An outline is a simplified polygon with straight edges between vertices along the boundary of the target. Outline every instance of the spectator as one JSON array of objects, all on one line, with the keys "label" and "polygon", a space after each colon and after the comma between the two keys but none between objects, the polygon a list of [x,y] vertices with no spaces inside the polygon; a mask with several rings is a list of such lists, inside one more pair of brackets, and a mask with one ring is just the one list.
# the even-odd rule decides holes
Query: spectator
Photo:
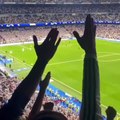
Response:
[{"label": "spectator", "polygon": [[43,104],[44,110],[48,110],[52,111],[54,106],[54,103],[52,102],[47,102],[49,103],[45,103],[44,106]]},{"label": "spectator", "polygon": [[44,108],[46,108],[42,111],[40,111],[44,95],[46,89],[49,83],[50,77],[50,73],[48,73],[45,79],[45,80],[40,82],[40,90],[37,98],[31,111],[28,119],[31,120],[67,120],[67,119],[64,115],[59,112],[52,111],[53,107],[53,103],[50,102],[45,104]]},{"label": "spectator", "polygon": [[45,92],[46,89],[49,83],[50,77],[50,72],[46,75],[45,80],[41,81],[40,82],[40,90],[37,98],[30,113],[29,115],[29,119],[31,120],[34,116],[38,114],[41,108],[44,96]]},{"label": "spectator", "polygon": [[49,61],[54,55],[60,42],[60,39],[59,39],[56,44],[57,37],[59,33],[57,30],[58,29],[52,29],[49,33],[47,37],[44,42],[40,45],[38,45],[37,38],[36,36],[33,36],[35,48],[36,54],[38,58],[37,58],[36,62],[33,67],[29,74],[28,75],[21,83],[17,88],[13,94],[11,98],[8,102],[8,103],[3,106],[0,110],[0,119],[3,120],[14,120],[18,119],[18,117],[22,115],[22,111],[23,111],[26,105],[33,94],[37,86],[45,68],[45,67]]},{"label": "spectator", "polygon": [[85,52],[84,64],[83,77],[83,83],[82,100],[82,104],[80,112],[80,120],[102,120],[100,104],[100,89],[99,72],[97,58],[96,45],[95,41],[96,31],[96,25],[95,27],[94,22],[93,17],[92,19],[90,15],[88,15],[86,19],[85,25],[85,29],[84,33],[82,37],[80,37],[77,31],[74,31],[73,33],[77,40],[80,46]]}]

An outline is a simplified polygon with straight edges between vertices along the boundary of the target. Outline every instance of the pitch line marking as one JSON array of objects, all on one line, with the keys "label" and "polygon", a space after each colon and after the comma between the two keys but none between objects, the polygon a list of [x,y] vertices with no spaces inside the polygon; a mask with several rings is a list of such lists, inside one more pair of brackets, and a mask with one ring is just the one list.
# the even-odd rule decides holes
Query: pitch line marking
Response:
[{"label": "pitch line marking", "polygon": [[113,62],[120,61],[120,59],[116,59],[114,60],[99,60],[99,62],[106,63]]},{"label": "pitch line marking", "polygon": [[107,55],[98,56],[98,58],[106,57],[113,56],[117,56],[115,55],[120,56],[120,54],[114,54],[114,53],[110,55],[109,54]]},{"label": "pitch line marking", "polygon": [[70,60],[62,62],[57,62],[49,64],[48,63],[49,66],[54,65],[62,64],[67,63],[76,62],[78,62],[84,59],[77,59],[75,60]]},{"label": "pitch line marking", "polygon": [[[77,62],[84,60],[82,59],[78,59],[74,60],[70,60],[62,62],[57,62],[49,64],[48,65],[48,66],[57,65],[68,63]],[[116,59],[112,60],[97,60],[100,62],[111,62],[120,61],[120,59]],[[103,55],[105,56],[100,56],[99,59],[101,57],[112,56],[114,55],[105,55],[107,56]]]}]

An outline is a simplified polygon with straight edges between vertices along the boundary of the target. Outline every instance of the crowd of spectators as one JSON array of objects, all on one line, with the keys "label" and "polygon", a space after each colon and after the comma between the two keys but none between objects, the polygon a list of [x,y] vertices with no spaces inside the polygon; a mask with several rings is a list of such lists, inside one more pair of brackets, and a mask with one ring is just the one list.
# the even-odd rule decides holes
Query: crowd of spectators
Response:
[{"label": "crowd of spectators", "polygon": [[[45,68],[47,64],[54,55],[61,41],[61,40],[60,36],[58,39],[59,32],[57,28],[52,28],[43,42],[39,46],[38,42],[38,38],[34,35],[33,34],[34,47],[37,57],[37,59],[30,72],[29,73],[20,84],[16,81],[16,78],[10,78],[7,79],[1,76],[0,87],[1,94],[0,95],[0,103],[1,107],[0,112],[0,119],[11,120],[15,120],[17,119],[23,114],[23,116],[22,120],[27,118],[27,116],[29,120],[42,120],[46,118],[46,120],[55,118],[61,120],[95,120],[102,120],[102,117],[100,103],[100,87],[99,68],[97,58],[96,43],[95,45],[96,38],[95,40],[96,34],[96,26],[94,23],[93,18],[89,15],[88,15],[85,22],[85,29],[82,37],[80,37],[78,31],[77,33],[77,28],[72,28],[74,29],[73,34],[77,41],[80,46],[85,52],[83,71],[83,76],[82,97],[82,104],[78,107],[81,107],[79,112],[79,116],[72,112],[71,107],[66,109],[62,108],[58,103],[57,105],[55,101],[52,101],[52,98],[47,96],[44,99],[45,92],[50,81],[51,76],[51,72],[48,72],[44,79],[42,81],[42,76]],[[108,107],[106,111],[107,116],[107,120],[112,120],[115,118],[116,114],[116,110],[112,107]],[[47,110],[43,107],[43,111],[41,108],[43,103],[48,103],[49,99],[52,103],[56,104],[55,109]],[[66,27],[64,27],[67,32],[71,34],[72,27],[71,29],[70,29],[65,26]],[[39,88],[38,96],[35,91],[38,85],[39,85],[40,89]],[[29,102],[31,98],[34,93],[35,93],[31,102],[26,106],[28,102]],[[25,110],[24,115],[23,110]],[[63,99],[59,100],[60,101]]]},{"label": "crowd of spectators", "polygon": [[5,5],[4,7],[4,5],[0,7],[0,23],[2,24],[7,23],[5,24],[23,23],[30,23],[47,22],[60,22],[65,21],[63,22],[70,21],[83,21],[85,18],[86,14],[91,13],[96,22],[97,21],[120,21],[120,17],[119,12],[120,14],[120,8],[119,4],[111,5],[104,5],[106,4],[100,5],[101,4],[97,5],[92,4],[88,5],[26,5]]},{"label": "crowd of spectators", "polygon": [[[82,14],[78,14],[74,13],[73,14],[61,13],[56,14],[52,13],[48,14],[50,13],[43,14],[44,13],[37,15],[38,14],[34,15],[12,15],[4,16],[0,17],[0,24],[13,24],[18,23],[16,24],[21,23],[33,23],[48,22],[63,22],[72,21],[70,22],[77,21],[84,21],[85,17],[86,16]],[[95,21],[112,21],[116,22],[120,21],[120,15],[118,14],[92,14],[93,18],[94,16]]]},{"label": "crowd of spectators", "polygon": [[[0,10],[0,23],[3,24],[25,23],[30,23],[49,22],[57,22],[76,21],[84,21],[85,19],[86,14],[91,13],[91,14],[95,21],[112,21],[116,22],[120,21],[120,8],[119,4],[110,5],[104,4],[90,4],[86,5],[26,5],[1,5]],[[19,42],[29,41],[33,33],[37,34],[38,37],[42,38],[42,32],[46,33],[50,28],[44,28],[46,29],[40,28],[19,28],[21,29],[12,30],[14,29],[4,30],[0,30],[1,35],[0,36],[0,43]],[[98,37],[104,37],[114,39],[119,39],[119,25],[98,25],[97,34]],[[61,33],[68,33],[61,36],[66,36],[70,37],[71,36],[66,29],[68,28],[67,26],[64,30],[64,27],[59,28],[63,30],[60,31],[65,31]],[[68,30],[73,28],[77,29],[76,26],[69,26],[69,29]],[[38,31],[43,31],[39,34],[38,35]],[[82,25],[78,27],[83,29]],[[13,40],[8,40],[10,38]],[[24,36],[23,34],[24,31]],[[7,37],[10,36],[12,37]]]},{"label": "crowd of spectators", "polygon": [[18,78],[6,78],[2,76],[0,76],[0,108],[6,103],[7,103],[10,98],[12,94],[18,85],[19,83],[20,82],[16,79]]},{"label": "crowd of spectators", "polygon": [[[32,36],[33,34],[37,35],[39,40],[43,40],[44,37],[48,32],[51,28],[49,27],[27,27],[29,28],[25,27],[27,28],[14,28],[4,29],[0,29],[0,42],[1,44],[10,43],[27,42],[33,41],[32,40]],[[97,25],[97,29],[96,36],[98,37],[112,39],[116,39],[120,40],[120,34],[119,29],[120,31],[120,26],[118,25],[109,25],[105,24],[107,25]],[[75,30],[79,31],[80,34],[82,34],[84,30],[84,28],[82,24],[80,25],[75,25],[63,26],[59,26],[58,28],[60,32],[60,36],[64,39],[74,39],[73,34],[72,35],[71,31]]]},{"label": "crowd of spectators", "polygon": [[57,0],[1,0],[0,3],[9,2],[9,3],[12,2],[20,3],[31,2],[44,4],[47,3],[51,3],[60,4],[67,3],[65,4],[69,3],[67,4],[71,3],[74,4],[77,3],[75,4],[83,3],[87,3],[85,4],[92,3],[103,3],[101,2],[108,3],[117,3],[120,1],[118,0],[98,0],[100,1],[92,0],[88,1],[90,0],[68,0],[70,1],[64,0],[59,0],[61,1]]},{"label": "crowd of spectators", "polygon": [[[25,119],[31,114],[29,114],[34,107],[33,105],[38,93],[34,93],[37,85],[38,85],[44,70],[48,62],[53,56],[56,51],[59,44],[61,40],[61,38],[56,42],[58,34],[60,31],[60,36],[65,39],[75,39],[72,37],[76,37],[78,43],[85,52],[86,53],[84,70],[89,70],[85,72],[83,79],[86,82],[83,82],[83,94],[82,105],[80,116],[76,115],[70,108],[68,109],[63,108],[49,97],[47,96],[44,97],[43,104],[50,101],[55,104],[55,108],[52,109],[61,113],[69,120],[78,120],[82,118],[91,118],[90,120],[98,120],[98,117],[101,117],[99,82],[99,70],[97,66],[98,65],[97,61],[95,45],[95,35],[96,29],[93,20],[90,15],[87,16],[85,27],[85,35],[83,33],[84,29],[83,25],[76,25],[62,26],[57,29],[55,28],[50,31],[51,28],[49,27],[18,28],[0,29],[0,43],[22,42],[31,41],[33,36],[36,54],[38,58],[34,66],[31,71],[21,84],[15,78],[11,79],[7,79],[3,77],[0,77],[1,81],[0,82],[0,100],[1,116],[8,118],[3,114],[8,114],[11,118],[20,116],[22,108],[25,111],[21,119]],[[68,7],[68,9],[59,7],[51,8],[44,9],[44,7],[40,9],[38,8],[30,7],[29,6],[27,10],[25,7],[21,7],[21,9],[12,7],[5,10],[5,12],[1,6],[0,14],[1,12],[0,21],[2,23],[22,23],[35,22],[68,21],[84,21],[86,13],[93,13],[92,15],[96,21],[120,21],[119,14],[119,5],[114,5],[115,9],[113,11],[113,6],[108,8],[107,9],[104,5],[97,8],[99,6],[92,7],[92,5],[86,8],[85,15],[76,13],[82,13],[82,6],[81,8],[73,6],[74,9]],[[119,39],[120,34],[119,30],[120,26],[114,25],[97,25],[97,37],[101,37],[115,39]],[[42,45],[38,45],[37,40],[42,40],[46,35],[47,33],[48,35]],[[90,85],[89,83],[91,79],[93,86],[98,86],[94,89],[89,89],[90,87],[93,88],[91,83]],[[25,109],[24,108],[31,97],[34,92],[33,96],[28,104]],[[15,116],[13,115],[16,109],[19,112]],[[10,115],[9,111],[12,107],[13,114]],[[45,89],[43,80],[40,85]],[[43,90],[41,95],[43,96],[45,91]],[[91,110],[85,111],[86,107]],[[24,88],[27,87],[25,92],[22,88]],[[86,98],[87,94],[88,92],[90,95]],[[79,35],[83,34],[82,39]],[[12,96],[12,94],[15,89],[16,90]],[[16,89],[16,88],[19,83],[19,87]],[[55,11],[59,11],[56,14]],[[97,14],[98,11],[101,14]],[[37,14],[31,14],[35,12]],[[11,101],[8,102],[9,98]],[[79,31],[79,34],[77,32],[75,31]],[[48,30],[50,33],[48,34]],[[91,62],[91,64],[87,63]],[[42,103],[42,96],[41,100]],[[36,80],[33,79],[36,78]],[[116,111],[115,114],[116,116]],[[39,97],[39,93],[38,96]]]},{"label": "crowd of spectators", "polygon": [[53,5],[51,4],[49,5],[1,5],[0,10],[0,14],[37,14],[44,13],[42,14],[47,13],[63,13],[61,14],[70,13],[85,13],[83,14],[92,13],[118,13],[120,12],[119,8],[120,8],[119,4],[115,4],[111,5],[107,4],[94,4],[84,5],[86,4],[78,5],[55,5],[57,4]]},{"label": "crowd of spectators", "polygon": [[[0,108],[5,104],[6,104],[11,97],[14,91],[20,83],[20,81],[16,78],[7,78],[0,76]],[[50,102],[54,103],[55,108],[54,106],[53,110],[56,111],[63,113],[68,119],[69,120],[79,120],[79,118],[78,113],[73,112],[72,108],[66,107],[68,108],[61,107],[60,103],[62,99],[62,98],[59,97],[58,100],[59,98],[59,102],[56,101],[52,98],[48,96],[45,96],[43,102],[42,109],[43,111],[43,105],[46,103]],[[38,94],[38,92],[36,91],[29,102],[24,110],[22,117],[20,117],[20,120],[26,120],[32,108]]]},{"label": "crowd of spectators", "polygon": [[[5,24],[24,23],[30,23],[49,22],[53,22],[80,21],[84,21],[85,19],[86,14],[91,13],[91,14],[95,21],[110,21],[119,22],[120,20],[120,8],[119,4],[110,5],[110,4],[98,4],[78,5],[54,5],[50,4],[52,5],[1,5],[0,10],[0,24]],[[43,36],[51,29],[48,27],[45,28],[26,28],[8,29],[0,29],[0,43],[22,42],[26,41],[30,41],[33,34],[33,33],[37,35],[39,39],[43,38]],[[120,39],[119,37],[120,35],[119,28],[120,26],[118,25],[98,25],[97,30],[97,37],[109,38],[112,39]],[[74,25],[70,26],[63,26],[59,27],[61,35],[64,37],[62,38],[68,38],[72,37],[71,32],[70,34],[70,29],[79,29],[80,32],[83,32],[83,25],[78,25],[80,26]],[[38,32],[41,31],[40,33]]]}]

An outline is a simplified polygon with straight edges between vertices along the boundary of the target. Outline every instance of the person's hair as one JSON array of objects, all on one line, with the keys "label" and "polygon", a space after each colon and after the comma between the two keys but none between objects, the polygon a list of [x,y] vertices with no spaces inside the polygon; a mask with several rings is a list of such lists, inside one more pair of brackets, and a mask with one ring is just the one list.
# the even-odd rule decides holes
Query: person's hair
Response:
[{"label": "person's hair", "polygon": [[41,111],[31,120],[67,120],[67,118],[62,114],[58,112],[54,111],[46,111],[48,110],[44,111],[45,110]]}]

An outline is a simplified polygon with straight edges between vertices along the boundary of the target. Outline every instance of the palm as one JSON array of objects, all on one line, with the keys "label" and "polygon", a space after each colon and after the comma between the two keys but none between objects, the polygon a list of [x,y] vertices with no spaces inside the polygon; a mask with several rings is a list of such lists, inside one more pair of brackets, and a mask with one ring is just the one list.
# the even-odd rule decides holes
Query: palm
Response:
[{"label": "palm", "polygon": [[[33,36],[35,50],[37,55],[39,59],[45,62],[48,62],[54,55],[59,44],[61,40],[60,37],[58,41],[57,40],[57,38],[59,33],[55,27],[53,30],[52,28],[48,35],[44,41],[41,45],[38,45],[38,41],[36,36]],[[57,43],[55,42],[57,41]]]},{"label": "palm", "polygon": [[91,53],[96,52],[95,49],[95,36],[96,32],[95,34],[96,30],[96,25],[95,27],[93,19],[89,16],[91,15],[88,15],[85,22],[85,29],[84,34],[81,38],[79,35],[77,31],[74,31],[73,33],[77,40],[82,49],[84,49],[87,54],[88,52]]}]

